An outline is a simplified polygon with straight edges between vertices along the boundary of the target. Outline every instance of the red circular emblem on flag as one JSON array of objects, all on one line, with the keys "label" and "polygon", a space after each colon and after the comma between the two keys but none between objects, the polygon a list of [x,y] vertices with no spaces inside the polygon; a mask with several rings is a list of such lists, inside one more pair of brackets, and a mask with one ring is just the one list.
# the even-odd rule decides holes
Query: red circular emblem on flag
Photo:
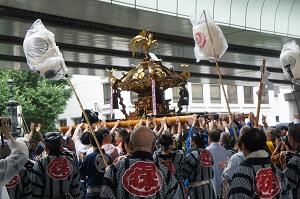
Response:
[{"label": "red circular emblem on flag", "polygon": [[63,157],[58,157],[60,158],[56,158],[52,160],[51,160],[47,167],[47,170],[48,174],[52,179],[57,180],[62,180],[66,179],[70,174],[71,176],[72,170],[73,172],[73,167],[70,162],[69,162],[67,158]]},{"label": "red circular emblem on flag", "polygon": [[162,174],[160,172],[157,168],[154,162],[152,162],[138,161],[131,165],[125,172],[122,177],[122,183],[124,188],[131,194],[138,197],[150,197],[155,195],[161,189],[163,180]]},{"label": "red circular emblem on flag", "polygon": [[201,166],[207,167],[211,167],[212,165],[212,157],[209,151],[204,149],[205,150],[200,151],[199,158],[200,156],[200,163],[203,165]]},{"label": "red circular emblem on flag", "polygon": [[166,167],[172,174],[175,174],[176,172],[176,168],[173,162],[171,161],[173,160],[161,160],[160,163]]},{"label": "red circular emblem on flag", "polygon": [[273,171],[272,168],[263,168],[259,169],[255,176],[256,186],[256,192],[260,199],[267,199],[275,197],[280,191],[281,189],[281,185],[277,176]]},{"label": "red circular emblem on flag", "polygon": [[14,188],[15,187],[20,183],[21,179],[19,174],[15,176],[8,182],[9,183],[5,185],[7,189],[8,188]]},{"label": "red circular emblem on flag", "polygon": [[197,44],[200,48],[204,48],[206,44],[207,40],[207,38],[203,33],[199,32],[197,32],[196,34],[195,32],[194,38]]}]

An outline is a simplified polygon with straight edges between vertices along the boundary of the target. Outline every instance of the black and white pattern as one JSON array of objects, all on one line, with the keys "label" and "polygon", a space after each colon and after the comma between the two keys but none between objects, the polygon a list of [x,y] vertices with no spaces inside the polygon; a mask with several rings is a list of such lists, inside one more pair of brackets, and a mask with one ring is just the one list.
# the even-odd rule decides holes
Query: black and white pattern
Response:
[{"label": "black and white pattern", "polygon": [[[161,165],[157,165],[153,160],[152,154],[145,152],[138,151],[134,153],[130,158],[126,158],[117,163],[111,165],[106,172],[103,180],[103,184],[101,190],[100,198],[106,199],[108,198],[112,199],[116,198],[133,199],[143,197],[151,199],[151,198],[166,199],[173,199],[176,193],[178,184],[176,179],[167,168]],[[139,177],[139,183],[133,178]],[[128,182],[129,179],[132,182]]]},{"label": "black and white pattern", "polygon": [[[254,199],[258,198],[265,199],[263,198],[291,199],[291,192],[290,187],[286,178],[281,171],[271,165],[270,157],[265,158],[251,158],[244,160],[234,173],[229,194],[229,199],[241,199],[239,198],[248,199]],[[268,186],[268,183],[272,183],[272,186]]]},{"label": "black and white pattern", "polygon": [[300,198],[300,154],[298,153],[299,154],[295,154],[295,156],[288,162],[286,170],[285,169],[284,173],[288,180],[292,190],[293,199],[297,199]]},{"label": "black and white pattern", "polygon": [[[79,180],[79,175],[77,167],[75,166],[75,162],[70,158],[63,155],[59,156],[48,156],[43,158],[35,163],[32,170],[32,198],[62,198],[68,195],[72,196],[74,198],[79,198],[80,191]],[[63,175],[60,180],[57,178],[50,177],[47,171],[49,168],[49,164],[54,160],[59,158],[63,158],[68,160],[68,166],[72,167],[71,171],[73,171],[69,174],[68,169],[67,174],[68,174],[66,178]],[[57,166],[63,166],[59,169],[64,171],[65,169],[62,164]]]},{"label": "black and white pattern", "polygon": [[[184,179],[188,179],[190,184],[203,181],[206,180],[211,180],[213,177],[213,172],[212,167],[204,166],[201,164],[200,155],[201,151],[205,150],[206,149],[202,149],[194,148],[187,154],[183,162],[182,167],[182,176]],[[190,188],[189,195],[191,199],[205,198],[206,199],[214,199],[215,195],[212,183],[210,182],[208,183],[194,187],[190,186]]]}]

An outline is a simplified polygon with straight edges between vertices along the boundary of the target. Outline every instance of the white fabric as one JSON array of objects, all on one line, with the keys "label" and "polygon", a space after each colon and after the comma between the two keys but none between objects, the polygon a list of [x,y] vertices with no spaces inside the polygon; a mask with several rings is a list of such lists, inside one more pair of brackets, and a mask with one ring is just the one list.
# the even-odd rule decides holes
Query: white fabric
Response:
[{"label": "white fabric", "polygon": [[[201,60],[207,60],[214,61],[215,59],[212,45],[211,41],[212,39],[217,59],[221,58],[223,54],[224,54],[228,47],[227,41],[226,40],[221,30],[218,26],[212,19],[210,15],[206,11],[207,22],[207,26],[205,20],[204,13],[199,17],[191,17],[190,20],[193,26],[193,35],[195,42],[195,46],[194,50],[195,56],[198,62]],[[208,29],[212,38],[210,40]]]},{"label": "white fabric", "polygon": [[64,70],[67,70],[65,66],[64,60],[55,42],[54,35],[53,33],[46,29],[40,19],[37,19],[30,28],[27,32],[23,44],[23,48],[25,56],[26,56],[27,62],[31,70],[39,72],[41,76],[43,76],[49,79],[57,80],[63,78],[64,74]]},{"label": "white fabric", "polygon": [[9,198],[6,190],[4,187],[5,184],[9,182],[9,180],[13,177],[22,169],[26,162],[29,157],[29,152],[27,147],[25,143],[23,142],[16,141],[13,137],[8,140],[8,144],[11,150],[11,154],[7,157],[5,159],[1,159],[0,162],[0,187],[1,187],[0,191],[1,191],[0,195],[4,198]]},{"label": "white fabric", "polygon": [[259,151],[255,151],[249,154],[245,157],[246,159],[253,158],[265,158],[269,156],[269,154],[264,150],[257,150]]},{"label": "white fabric", "polygon": [[1,191],[2,191],[1,195],[1,199],[10,199],[6,188],[7,187],[3,186]]},{"label": "white fabric", "polygon": [[238,167],[242,161],[244,161],[245,158],[242,151],[239,151],[239,152],[231,156],[231,158],[229,159],[227,167],[224,169],[223,173],[223,177],[228,180],[232,180],[232,177],[235,171]]}]

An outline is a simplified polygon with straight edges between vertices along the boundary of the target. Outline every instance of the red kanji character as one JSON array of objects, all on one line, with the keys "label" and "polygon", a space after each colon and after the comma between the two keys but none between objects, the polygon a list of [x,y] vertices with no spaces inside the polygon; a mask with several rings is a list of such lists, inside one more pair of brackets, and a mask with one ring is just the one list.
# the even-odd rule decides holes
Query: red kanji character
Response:
[{"label": "red kanji character", "polygon": [[206,44],[207,38],[203,33],[199,32],[198,32],[196,33],[195,33],[194,37],[197,44],[200,48],[204,48],[204,47]]},{"label": "red kanji character", "polygon": [[200,151],[199,157],[200,161],[200,163],[203,165],[201,166],[207,167],[211,167],[212,165],[212,157],[209,151],[204,149],[205,150]]},{"label": "red kanji character", "polygon": [[272,168],[261,168],[256,174],[255,178],[256,184],[256,192],[260,199],[267,199],[275,197],[280,191],[281,189],[281,185],[276,174],[273,172]]},{"label": "red kanji character", "polygon": [[153,162],[137,161],[139,162],[136,162],[127,169],[122,177],[122,182],[123,186],[127,191],[133,195],[140,197],[149,197],[154,195],[161,189],[162,185],[162,176],[160,172],[156,167],[155,163]]},{"label": "red kanji character", "polygon": [[64,157],[61,157],[53,159],[50,163],[49,163],[47,167],[47,171],[50,177],[56,180],[63,180],[67,178],[72,172],[73,171],[73,167],[70,164],[68,160]]}]

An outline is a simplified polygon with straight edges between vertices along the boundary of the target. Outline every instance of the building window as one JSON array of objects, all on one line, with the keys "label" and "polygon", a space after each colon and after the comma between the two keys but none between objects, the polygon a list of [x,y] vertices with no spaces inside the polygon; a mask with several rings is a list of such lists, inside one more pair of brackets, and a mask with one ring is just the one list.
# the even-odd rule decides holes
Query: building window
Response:
[{"label": "building window", "polygon": [[269,104],[269,98],[268,89],[264,89],[266,90],[264,91],[262,96],[261,99],[261,104]]},{"label": "building window", "polygon": [[231,104],[237,104],[238,102],[237,90],[237,86],[235,85],[227,85],[227,94],[228,102]]},{"label": "building window", "polygon": [[81,123],[81,117],[77,118],[73,118],[74,124],[76,125]]},{"label": "building window", "polygon": [[191,84],[192,90],[192,103],[203,103],[203,85],[201,84]]},{"label": "building window", "polygon": [[280,116],[276,116],[276,122],[279,123],[280,122],[279,117]]},{"label": "building window", "polygon": [[173,103],[178,103],[180,97],[179,94],[179,87],[174,87],[172,88],[173,98]]},{"label": "building window", "polygon": [[220,86],[219,85],[210,85],[210,99],[211,103],[221,103],[221,102]]},{"label": "building window", "polygon": [[110,104],[111,94],[111,85],[109,83],[105,83],[104,85],[103,83],[103,90],[104,100],[104,104]]},{"label": "building window", "polygon": [[65,119],[61,119],[63,120],[59,120],[59,123],[60,127],[67,126],[67,120]]},{"label": "building window", "polygon": [[130,99],[132,104],[134,104],[134,101],[135,103],[138,99],[138,93],[131,91],[130,92]]},{"label": "building window", "polygon": [[254,103],[253,96],[253,88],[250,86],[244,86],[244,103],[247,104],[252,104]]}]

